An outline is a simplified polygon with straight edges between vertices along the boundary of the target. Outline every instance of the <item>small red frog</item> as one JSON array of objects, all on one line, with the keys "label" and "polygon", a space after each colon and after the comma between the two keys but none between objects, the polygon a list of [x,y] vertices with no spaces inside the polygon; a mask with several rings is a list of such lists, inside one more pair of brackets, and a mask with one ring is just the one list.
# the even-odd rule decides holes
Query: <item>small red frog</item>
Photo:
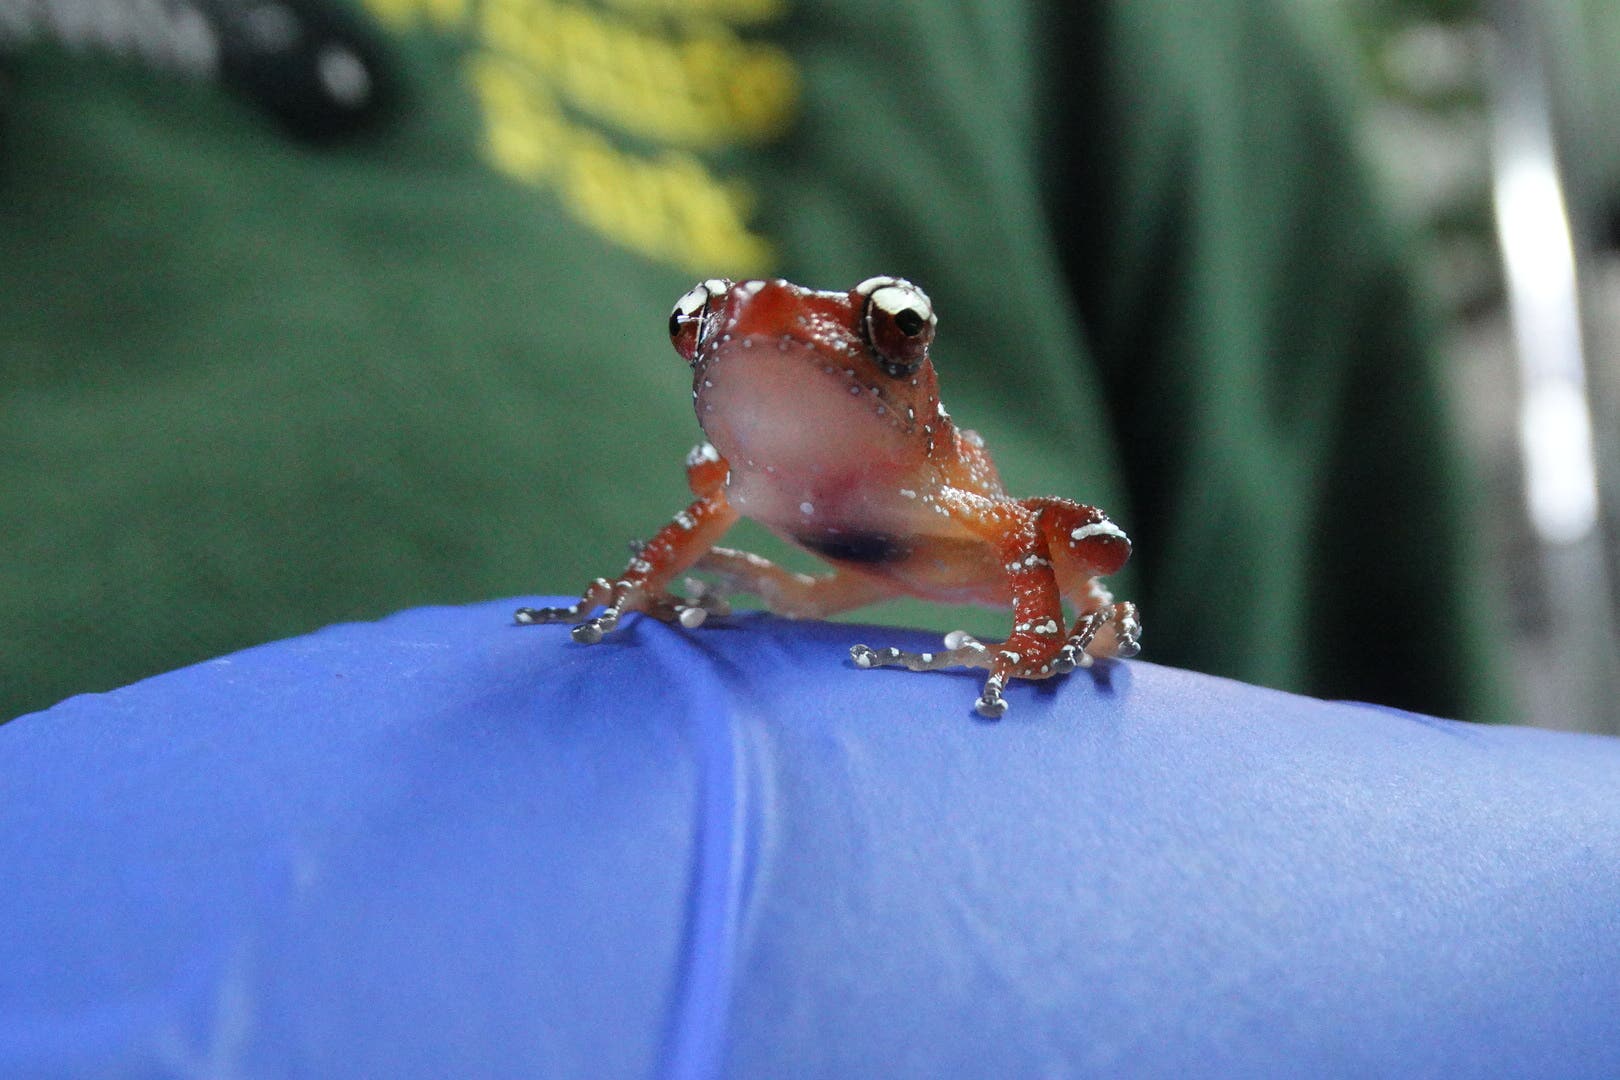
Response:
[{"label": "small red frog", "polygon": [[[941,651],[916,653],[854,645],[850,656],[859,667],[902,666],[917,671],[964,665],[990,671],[976,710],[992,720],[1005,714],[1004,688],[1011,678],[1043,679],[1103,657],[1136,655],[1141,630],[1134,604],[1115,601],[1098,579],[1121,569],[1132,548],[1125,533],[1096,508],[1055,497],[1008,497],[979,435],[956,427],[941,404],[929,351],[937,322],[929,296],[905,279],[874,276],[846,292],[809,290],[782,280],[706,280],[679,298],[668,322],[673,346],[692,368],[694,408],[708,441],[694,448],[685,462],[694,501],[643,545],[616,580],[596,579],[571,607],[520,609],[518,623],[572,622],[574,641],[593,645],[633,610],[692,628],[726,609],[725,591],[761,596],[771,611],[791,617],[823,617],[896,595],[1012,607],[1014,630],[1001,644],[985,644],[960,631],[947,635]],[[832,564],[832,573],[818,577],[790,572],[755,555],[716,545],[738,517],[747,517]],[[716,576],[722,592],[690,580],[690,597],[670,592],[671,581],[691,569]],[[1065,598],[1077,612],[1071,623],[1064,614]]]}]

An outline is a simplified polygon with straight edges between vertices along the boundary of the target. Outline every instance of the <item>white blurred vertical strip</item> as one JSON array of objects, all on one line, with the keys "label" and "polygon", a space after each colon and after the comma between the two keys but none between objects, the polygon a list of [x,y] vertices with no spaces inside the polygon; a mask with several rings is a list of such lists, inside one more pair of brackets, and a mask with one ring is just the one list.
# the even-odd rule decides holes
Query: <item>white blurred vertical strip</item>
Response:
[{"label": "white blurred vertical strip", "polygon": [[1583,329],[1577,251],[1558,155],[1545,26],[1538,21],[1543,10],[1532,0],[1497,0],[1491,10],[1498,37],[1493,80],[1493,189],[1497,227],[1520,380],[1519,431],[1528,515],[1541,551],[1549,617],[1538,677],[1528,680],[1533,691],[1556,699],[1531,703],[1531,713],[1556,726],[1602,731],[1620,731],[1620,686],[1616,686],[1614,622],[1604,549]]},{"label": "white blurred vertical strip", "polygon": [[1498,5],[1502,33],[1494,114],[1494,200],[1523,396],[1519,423],[1532,525],[1545,543],[1573,543],[1589,535],[1597,522],[1597,484],[1588,401],[1575,251],[1554,140],[1546,75],[1539,61],[1539,32],[1517,2],[1506,0]]}]

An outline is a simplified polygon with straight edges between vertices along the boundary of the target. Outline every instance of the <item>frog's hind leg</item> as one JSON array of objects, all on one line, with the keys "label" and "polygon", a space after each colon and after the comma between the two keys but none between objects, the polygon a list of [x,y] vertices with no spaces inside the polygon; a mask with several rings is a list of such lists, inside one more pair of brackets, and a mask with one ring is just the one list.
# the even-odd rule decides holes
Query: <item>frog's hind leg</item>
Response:
[{"label": "frog's hind leg", "polygon": [[1117,602],[1098,578],[1118,571],[1129,557],[1131,544],[1125,533],[1097,508],[1058,498],[1024,499],[1023,504],[1037,513],[1041,532],[1053,557],[1058,578],[1065,593],[1076,603],[1079,613],[1054,662],[1062,672],[1089,665],[1093,657],[1132,657],[1140,651],[1141,626],[1136,607],[1132,602]]},{"label": "frog's hind leg", "polygon": [[[790,571],[758,555],[724,547],[714,547],[692,568],[716,578],[719,588],[726,593],[748,593],[759,597],[772,613],[795,619],[823,618],[856,608],[894,595],[894,589],[869,577],[838,568],[829,574],[816,576]],[[717,595],[701,582],[692,581],[688,584],[695,598],[704,600]]]},{"label": "frog's hind leg", "polygon": [[983,526],[988,538],[993,538],[1012,599],[1014,623],[1012,634],[1000,644],[987,644],[959,631],[946,636],[943,651],[915,653],[857,645],[850,652],[858,667],[899,666],[918,671],[952,667],[984,668],[990,671],[974,708],[986,719],[999,719],[1008,707],[1002,694],[1011,678],[1041,680],[1061,672],[1054,662],[1064,644],[1064,617],[1061,595],[1047,543],[1038,526],[1038,515],[1015,503],[1007,503],[986,514]]}]

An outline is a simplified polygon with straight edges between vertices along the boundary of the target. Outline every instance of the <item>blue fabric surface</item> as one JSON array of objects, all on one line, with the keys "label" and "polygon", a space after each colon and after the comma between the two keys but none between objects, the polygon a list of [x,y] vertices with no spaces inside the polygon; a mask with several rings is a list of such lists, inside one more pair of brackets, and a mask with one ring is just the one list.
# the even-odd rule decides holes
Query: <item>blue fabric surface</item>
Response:
[{"label": "blue fabric surface", "polygon": [[494,1076],[1620,1075],[1620,743],[1599,738],[1473,727],[1367,707],[1318,702],[1133,661],[1042,686],[1015,685],[1009,718],[995,725],[972,718],[976,677],[853,669],[850,641],[923,647],[928,636],[742,616],[689,633],[639,619],[599,647],[575,646],[561,627],[511,627],[509,602],[421,610],[268,645],[0,726],[0,1076]]}]

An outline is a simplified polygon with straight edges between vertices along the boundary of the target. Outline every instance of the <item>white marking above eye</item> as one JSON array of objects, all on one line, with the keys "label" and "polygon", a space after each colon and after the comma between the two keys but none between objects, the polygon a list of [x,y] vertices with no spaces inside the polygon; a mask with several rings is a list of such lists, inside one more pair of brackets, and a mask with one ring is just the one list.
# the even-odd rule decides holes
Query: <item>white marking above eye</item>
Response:
[{"label": "white marking above eye", "polygon": [[1080,542],[1094,537],[1101,536],[1128,541],[1126,534],[1116,525],[1111,521],[1105,520],[1078,528],[1071,532],[1071,542]]},{"label": "white marking above eye", "polygon": [[673,308],[676,314],[685,317],[691,317],[698,314],[703,310],[711,296],[707,283],[695,286],[680,297]]},{"label": "white marking above eye", "polygon": [[915,310],[926,322],[936,322],[930,298],[921,289],[903,280],[880,286],[870,294],[870,304],[894,317],[907,310]]}]

